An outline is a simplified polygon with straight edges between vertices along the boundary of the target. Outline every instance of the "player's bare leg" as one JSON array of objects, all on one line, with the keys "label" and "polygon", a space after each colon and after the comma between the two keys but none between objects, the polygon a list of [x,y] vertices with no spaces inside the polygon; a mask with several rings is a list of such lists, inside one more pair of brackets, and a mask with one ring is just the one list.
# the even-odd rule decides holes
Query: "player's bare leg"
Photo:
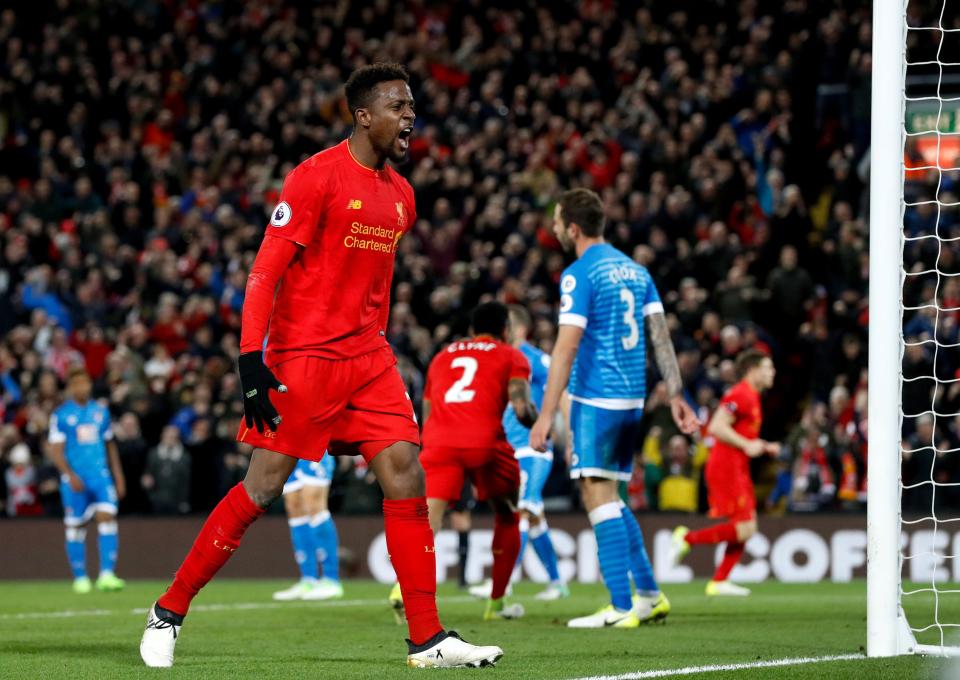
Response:
[{"label": "player's bare leg", "polygon": [[445,631],[440,624],[436,604],[436,571],[434,543],[425,496],[425,476],[417,454],[419,448],[407,442],[396,442],[386,447],[370,461],[370,467],[376,476],[384,494],[384,518],[387,546],[400,586],[409,629],[407,665],[413,667],[451,667],[460,666],[479,667],[495,664],[504,653],[497,646],[476,646],[463,641],[454,631]]},{"label": "player's bare leg", "polygon": [[238,548],[241,538],[249,526],[264,513],[267,507],[282,494],[282,488],[296,464],[297,459],[283,454],[255,448],[244,481],[231,489],[210,514],[169,588],[149,610],[146,629],[142,638],[140,648],[141,656],[146,665],[153,667],[168,667],[173,665],[175,644],[192,599],[220,569]]},{"label": "player's bare leg", "polygon": [[510,619],[521,618],[525,612],[521,604],[505,604],[504,599],[519,554],[520,544],[519,514],[517,510],[518,490],[514,490],[511,494],[492,498],[490,502],[495,514],[495,521],[492,547],[493,557],[491,593],[484,616],[484,620]]}]

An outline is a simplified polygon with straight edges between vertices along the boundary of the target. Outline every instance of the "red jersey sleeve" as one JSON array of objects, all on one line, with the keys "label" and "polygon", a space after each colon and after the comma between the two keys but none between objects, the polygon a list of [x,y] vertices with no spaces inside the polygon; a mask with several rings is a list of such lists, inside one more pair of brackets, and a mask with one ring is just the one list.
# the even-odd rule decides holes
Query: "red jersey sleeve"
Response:
[{"label": "red jersey sleeve", "polygon": [[268,232],[261,245],[248,278],[242,311],[240,351],[243,353],[262,350],[274,302],[274,298],[277,286],[284,272],[297,253],[298,247],[290,241],[274,238],[272,233]]},{"label": "red jersey sleeve", "polygon": [[746,402],[746,395],[739,384],[729,390],[721,399],[720,406],[729,412],[734,418],[735,422],[740,420],[745,416],[749,406]]},{"label": "red jersey sleeve", "polygon": [[510,347],[511,352],[510,359],[510,366],[509,379],[520,379],[529,381],[531,377],[531,367],[529,361],[520,351],[513,347]]},{"label": "red jersey sleeve", "polygon": [[324,197],[327,189],[327,177],[323,172],[307,164],[301,164],[288,174],[284,182],[279,201],[272,214],[269,224],[268,233],[297,243],[302,246],[308,245],[313,239],[320,221]]}]

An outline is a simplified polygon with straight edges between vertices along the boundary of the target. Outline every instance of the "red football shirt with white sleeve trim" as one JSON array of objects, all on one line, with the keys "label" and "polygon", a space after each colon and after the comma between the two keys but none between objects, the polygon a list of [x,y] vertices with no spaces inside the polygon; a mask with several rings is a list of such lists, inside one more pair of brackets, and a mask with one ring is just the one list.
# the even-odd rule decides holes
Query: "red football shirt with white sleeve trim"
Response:
[{"label": "red football shirt with white sleeve trim", "polygon": [[352,358],[386,346],[384,319],[392,281],[395,253],[400,239],[417,219],[413,191],[408,182],[388,165],[379,171],[362,165],[351,154],[347,140],[304,161],[288,175],[267,229],[269,234],[298,243],[302,248],[284,272],[278,287],[268,328],[266,362],[269,367],[298,356],[316,356],[333,359]]},{"label": "red football shirt with white sleeve trim", "polygon": [[492,447],[507,443],[502,423],[504,412],[509,401],[508,384],[511,379],[530,380],[530,363],[520,351],[510,345],[487,336],[478,336],[472,339],[454,342],[434,357],[428,369],[424,398],[430,401],[430,410],[422,435],[424,446],[467,448]]}]

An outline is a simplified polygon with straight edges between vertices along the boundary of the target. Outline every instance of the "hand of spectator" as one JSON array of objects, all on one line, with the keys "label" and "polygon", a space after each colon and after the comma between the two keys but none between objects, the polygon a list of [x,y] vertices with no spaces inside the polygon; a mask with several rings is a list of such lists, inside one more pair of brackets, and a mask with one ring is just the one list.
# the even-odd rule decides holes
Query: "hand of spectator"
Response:
[{"label": "hand of spectator", "polygon": [[149,490],[153,488],[155,484],[155,481],[152,475],[146,474],[141,477],[141,485],[145,490]]},{"label": "hand of spectator", "polygon": [[546,444],[550,434],[552,423],[550,419],[545,419],[542,412],[531,429],[530,436],[530,447],[541,452],[546,451]]},{"label": "hand of spectator", "polygon": [[676,425],[684,434],[693,434],[701,424],[699,419],[691,407],[681,395],[676,395],[670,399],[671,414]]}]

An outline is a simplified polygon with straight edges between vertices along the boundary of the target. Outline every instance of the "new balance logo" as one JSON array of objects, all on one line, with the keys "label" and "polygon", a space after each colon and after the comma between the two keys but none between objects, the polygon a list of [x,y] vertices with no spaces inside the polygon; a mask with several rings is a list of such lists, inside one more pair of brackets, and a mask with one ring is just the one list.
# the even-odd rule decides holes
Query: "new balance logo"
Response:
[{"label": "new balance logo", "polygon": [[347,205],[347,209],[352,210],[358,210],[362,208],[362,201],[358,199],[351,199]]},{"label": "new balance logo", "polygon": [[437,649],[436,655],[436,659],[441,660],[439,659],[443,659],[442,651],[438,650]]}]

